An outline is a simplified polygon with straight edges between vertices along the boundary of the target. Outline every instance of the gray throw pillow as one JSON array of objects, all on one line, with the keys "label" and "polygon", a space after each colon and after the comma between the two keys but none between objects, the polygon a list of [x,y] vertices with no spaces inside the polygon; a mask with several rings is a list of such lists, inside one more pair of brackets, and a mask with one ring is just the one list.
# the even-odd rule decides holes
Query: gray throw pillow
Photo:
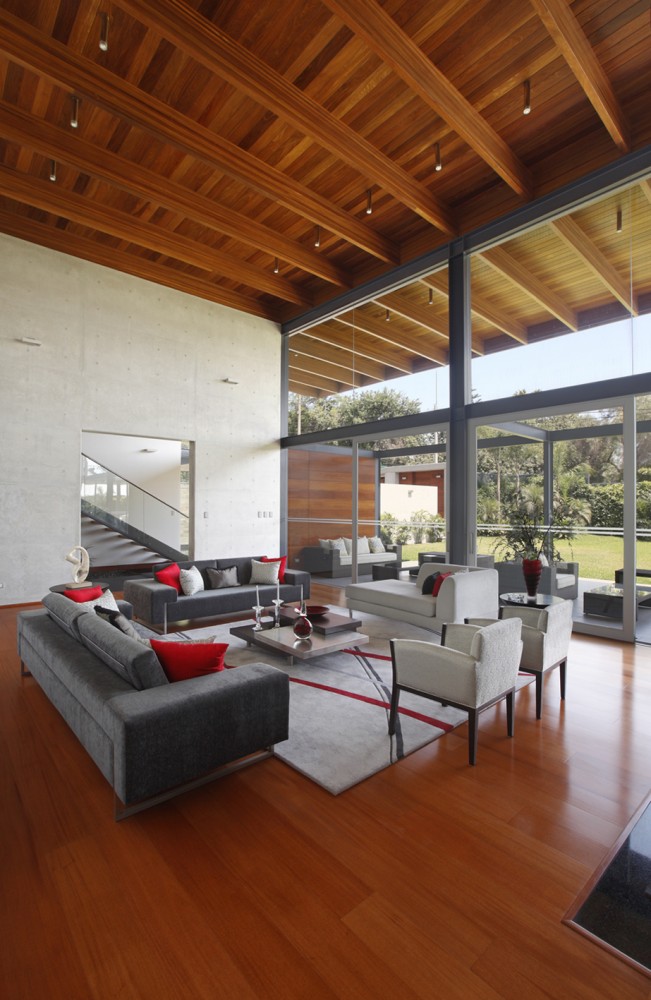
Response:
[{"label": "gray throw pillow", "polygon": [[280,562],[263,562],[253,559],[252,562],[252,568],[250,584],[275,585],[279,578]]},{"label": "gray throw pillow", "polygon": [[125,617],[120,611],[115,611],[111,609],[96,605],[94,610],[97,616],[115,627],[124,634],[133,639],[145,645],[149,645],[149,640],[140,634],[136,629],[130,620]]},{"label": "gray throw pillow", "polygon": [[222,569],[218,569],[210,567],[207,568],[207,572],[211,585],[212,589],[219,589],[239,586],[238,572],[236,566],[231,566]]}]

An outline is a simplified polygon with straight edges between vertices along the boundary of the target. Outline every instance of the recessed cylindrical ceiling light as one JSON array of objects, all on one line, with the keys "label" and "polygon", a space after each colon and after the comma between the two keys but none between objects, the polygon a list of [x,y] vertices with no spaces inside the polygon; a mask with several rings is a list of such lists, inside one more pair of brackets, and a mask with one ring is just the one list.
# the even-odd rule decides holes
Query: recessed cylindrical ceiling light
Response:
[{"label": "recessed cylindrical ceiling light", "polygon": [[432,306],[433,302],[433,288],[429,287],[429,294],[428,305]]},{"label": "recessed cylindrical ceiling light", "polygon": [[621,233],[623,229],[623,218],[622,211],[621,207],[618,207],[616,217],[616,229],[617,233]]},{"label": "recessed cylindrical ceiling light", "polygon": [[372,192],[369,188],[367,192],[367,197],[366,214],[371,215],[373,210],[372,201]]},{"label": "recessed cylindrical ceiling light", "polygon": [[390,312],[389,308],[386,308],[385,321],[388,322],[390,321]]},{"label": "recessed cylindrical ceiling light", "polygon": [[276,256],[274,263],[273,273],[278,275],[279,271],[279,262],[277,257]]},{"label": "recessed cylindrical ceiling light", "polygon": [[321,247],[320,246],[320,227],[321,226],[317,225],[315,230],[315,234],[314,245],[317,248]]},{"label": "recessed cylindrical ceiling light", "polygon": [[99,46],[100,50],[104,52],[108,51],[108,41],[109,19],[109,15],[104,12],[100,12],[100,18],[101,24],[100,31]]},{"label": "recessed cylindrical ceiling light", "polygon": [[436,142],[435,147],[435,171],[440,172],[442,168],[441,153],[440,146],[440,142]]},{"label": "recessed cylindrical ceiling light", "polygon": [[56,162],[53,158],[50,162],[50,169],[49,178],[51,182],[56,182],[57,178],[57,167]]},{"label": "recessed cylindrical ceiling light", "polygon": [[79,124],[79,113],[80,99],[74,95],[72,98],[72,108],[70,120],[70,126],[73,128],[77,128]]},{"label": "recessed cylindrical ceiling light", "polygon": [[524,81],[523,89],[524,91],[523,110],[523,114],[528,116],[531,112],[531,89],[530,82],[528,79]]}]

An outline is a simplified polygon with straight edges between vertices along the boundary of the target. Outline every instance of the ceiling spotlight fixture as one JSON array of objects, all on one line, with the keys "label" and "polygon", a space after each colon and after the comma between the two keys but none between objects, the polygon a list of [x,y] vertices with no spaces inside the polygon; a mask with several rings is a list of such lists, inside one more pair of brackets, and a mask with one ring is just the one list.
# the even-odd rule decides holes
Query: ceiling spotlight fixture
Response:
[{"label": "ceiling spotlight fixture", "polygon": [[436,142],[435,147],[435,171],[440,172],[442,168],[441,153],[440,146],[440,142]]},{"label": "ceiling spotlight fixture", "polygon": [[617,233],[621,233],[623,229],[623,220],[622,211],[621,207],[618,207],[616,217],[616,229]]},{"label": "ceiling spotlight fixture", "polygon": [[273,273],[278,275],[279,271],[279,262],[277,257],[276,256],[274,263]]},{"label": "ceiling spotlight fixture", "polygon": [[99,43],[100,50],[104,52],[108,51],[108,41],[109,15],[104,12],[100,12],[101,25]]},{"label": "ceiling spotlight fixture", "polygon": [[529,115],[531,111],[531,89],[530,82],[527,78],[524,82],[523,88],[524,90],[523,115]]},{"label": "ceiling spotlight fixture", "polygon": [[390,311],[388,307],[386,310],[385,319],[385,321],[388,322],[390,321]]},{"label": "ceiling spotlight fixture", "polygon": [[79,123],[78,119],[79,113],[79,109],[80,101],[78,97],[74,96],[72,98],[72,110],[70,120],[70,126],[73,128],[77,128]]},{"label": "ceiling spotlight fixture", "polygon": [[429,294],[428,305],[432,306],[433,302],[433,288],[429,287]]},{"label": "ceiling spotlight fixture", "polygon": [[51,182],[56,182],[57,178],[57,167],[56,162],[53,158],[50,162],[50,169],[49,178]]},{"label": "ceiling spotlight fixture", "polygon": [[366,214],[371,215],[373,210],[372,201],[372,192],[369,188],[367,192],[367,197]]},{"label": "ceiling spotlight fixture", "polygon": [[318,224],[316,227],[314,245],[317,248],[321,247],[320,246],[320,227]]}]

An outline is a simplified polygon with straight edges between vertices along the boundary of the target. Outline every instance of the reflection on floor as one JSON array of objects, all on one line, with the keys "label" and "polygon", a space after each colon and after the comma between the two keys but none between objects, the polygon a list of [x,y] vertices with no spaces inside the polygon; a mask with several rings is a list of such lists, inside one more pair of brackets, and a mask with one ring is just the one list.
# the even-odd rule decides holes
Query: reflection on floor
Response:
[{"label": "reflection on floor", "polygon": [[573,924],[640,965],[651,974],[651,804],[648,804],[628,834],[624,842],[585,901],[571,920]]}]

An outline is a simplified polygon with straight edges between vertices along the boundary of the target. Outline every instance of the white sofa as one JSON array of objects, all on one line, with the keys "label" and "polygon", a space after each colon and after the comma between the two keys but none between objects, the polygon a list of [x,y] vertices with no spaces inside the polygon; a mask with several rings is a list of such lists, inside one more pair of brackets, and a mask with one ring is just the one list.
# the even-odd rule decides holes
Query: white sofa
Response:
[{"label": "white sofa", "polygon": [[[348,585],[346,589],[347,607],[351,613],[361,611],[414,624],[439,633],[445,623],[462,622],[468,617],[497,617],[499,599],[498,574],[494,569],[451,564],[425,563],[421,567],[416,580],[392,579]],[[423,581],[433,573],[452,573],[442,583],[437,597],[422,593]]]}]

